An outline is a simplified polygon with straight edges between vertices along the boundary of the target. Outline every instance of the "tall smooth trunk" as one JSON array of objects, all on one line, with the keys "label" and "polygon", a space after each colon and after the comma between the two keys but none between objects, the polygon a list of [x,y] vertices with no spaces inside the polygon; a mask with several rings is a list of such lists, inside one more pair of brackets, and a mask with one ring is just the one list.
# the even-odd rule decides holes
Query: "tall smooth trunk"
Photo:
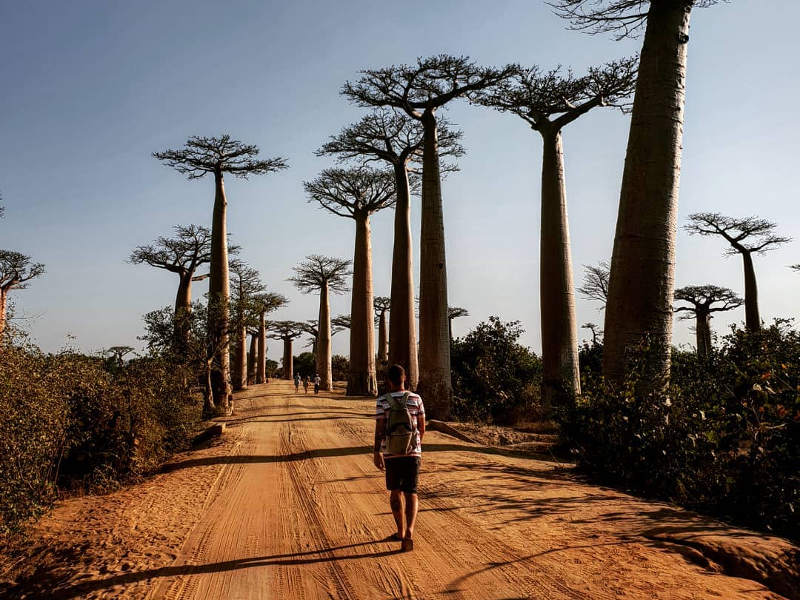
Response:
[{"label": "tall smooth trunk", "polygon": [[543,373],[542,388],[543,404],[546,410],[557,404],[562,404],[571,397],[580,394],[577,330],[564,169],[561,131],[543,130],[542,134],[543,140],[543,153],[541,199],[540,270],[540,293]]},{"label": "tall smooth trunk", "polygon": [[292,380],[294,375],[293,368],[292,339],[283,339],[284,346],[283,357],[283,375],[285,380]]},{"label": "tall smooth trunk", "polygon": [[179,284],[176,296],[174,316],[174,329],[173,334],[174,336],[175,348],[179,354],[184,354],[188,348],[190,329],[188,321],[188,317],[191,310],[191,293],[192,273],[187,271],[179,274]]},{"label": "tall smooth trunk", "polygon": [[266,341],[266,323],[265,314],[261,312],[260,317],[258,335],[258,354],[256,370],[256,383],[261,384],[266,383],[266,352],[267,348]]},{"label": "tall smooth trunk", "polygon": [[241,327],[236,338],[236,344],[232,374],[233,389],[237,391],[247,388],[247,364],[246,360],[247,344],[247,339],[246,327]]},{"label": "tall smooth trunk", "polygon": [[250,347],[248,355],[247,378],[248,384],[255,383],[255,377],[257,357],[257,336],[251,334]]},{"label": "tall smooth trunk", "polygon": [[416,389],[419,377],[417,349],[416,321],[414,305],[413,252],[411,218],[410,191],[406,164],[395,164],[394,168],[396,187],[396,200],[394,224],[394,238],[389,322],[389,339],[388,362],[392,364],[401,364],[406,370],[407,386],[411,391]]},{"label": "tall smooth trunk", "polygon": [[4,290],[0,290],[0,336],[4,333],[6,327],[7,313],[7,291]]},{"label": "tall smooth trunk", "polygon": [[327,281],[320,289],[320,300],[318,324],[318,333],[316,344],[317,373],[320,378],[320,389],[328,391],[333,390],[332,375],[331,324],[329,294],[329,287]]},{"label": "tall smooth trunk", "polygon": [[386,317],[386,311],[382,310],[379,315],[378,332],[379,333],[378,340],[378,359],[382,364],[386,364],[388,360],[389,347],[388,342],[388,325]]},{"label": "tall smooth trunk", "polygon": [[699,357],[704,358],[709,355],[711,348],[711,335],[710,322],[711,318],[710,313],[700,310],[696,310],[696,333],[697,353]]},{"label": "tall smooth trunk", "polygon": [[744,269],[745,305],[746,328],[751,331],[759,331],[761,328],[761,322],[758,304],[758,295],[756,279],[751,252],[742,253]]},{"label": "tall smooth trunk", "polygon": [[427,412],[431,418],[444,419],[449,418],[452,402],[446,260],[436,117],[431,111],[426,111],[423,116],[424,133],[420,263],[420,294],[419,315],[420,327],[419,360],[420,371],[418,390],[424,395]]},{"label": "tall smooth trunk", "polygon": [[361,211],[355,214],[356,231],[355,240],[352,294],[351,299],[350,358],[350,370],[348,380],[347,395],[377,395],[376,371],[374,347],[374,319],[370,219],[368,213]]},{"label": "tall smooth trunk", "polygon": [[231,384],[229,343],[229,306],[230,294],[226,215],[227,205],[222,172],[215,172],[215,198],[212,223],[211,258],[209,289],[209,299],[217,307],[210,312],[209,332],[213,332],[216,342],[216,355],[219,365],[219,388],[215,390],[215,403],[227,410],[231,396]]},{"label": "tall smooth trunk", "polygon": [[657,1],[650,4],[637,81],[620,197],[606,311],[603,368],[606,379],[615,384],[625,379],[628,351],[647,338],[650,345],[647,375],[641,383],[641,391],[657,389],[668,383],[672,329],[672,304],[674,284],[675,246],[684,109],[687,48],[690,11],[690,3]]}]

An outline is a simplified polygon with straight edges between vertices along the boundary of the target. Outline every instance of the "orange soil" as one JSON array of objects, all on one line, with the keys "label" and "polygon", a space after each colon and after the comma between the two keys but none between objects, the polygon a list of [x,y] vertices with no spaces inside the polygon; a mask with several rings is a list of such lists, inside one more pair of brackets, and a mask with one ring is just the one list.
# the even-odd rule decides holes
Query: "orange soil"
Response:
[{"label": "orange soil", "polygon": [[[420,509],[413,553],[399,553],[399,543],[384,541],[394,528],[381,475],[371,463],[373,400],[344,398],[343,393],[295,395],[291,383],[277,381],[242,392],[222,441],[210,448],[180,455],[158,476],[114,494],[68,500],[39,522],[29,549],[21,560],[0,555],[0,595],[23,598],[313,599],[330,598],[572,599],[641,598],[687,599],[782,598],[752,580],[730,577],[688,562],[679,545],[659,538],[671,530],[677,537],[701,530],[722,539],[737,532],[667,504],[644,501],[610,489],[585,484],[554,463],[503,455],[432,431],[425,437]],[[747,534],[779,554],[789,545],[781,540]]]}]

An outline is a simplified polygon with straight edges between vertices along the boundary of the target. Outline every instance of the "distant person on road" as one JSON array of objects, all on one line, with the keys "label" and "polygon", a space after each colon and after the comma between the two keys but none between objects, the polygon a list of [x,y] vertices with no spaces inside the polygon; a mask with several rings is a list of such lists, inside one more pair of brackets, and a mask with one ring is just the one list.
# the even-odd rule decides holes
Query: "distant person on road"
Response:
[{"label": "distant person on road", "polygon": [[314,380],[314,393],[318,395],[320,387],[321,381],[321,380],[318,374],[316,374]]},{"label": "distant person on road", "polygon": [[300,373],[297,373],[294,377],[294,391],[295,395],[300,393]]},{"label": "distant person on road", "polygon": [[303,379],[303,380],[304,393],[307,394],[308,393],[309,383],[309,376],[306,375]]},{"label": "distant person on road", "polygon": [[405,371],[401,365],[393,365],[386,370],[386,384],[389,391],[377,399],[373,462],[378,469],[385,470],[386,486],[390,493],[390,506],[397,528],[391,539],[402,542],[401,547],[403,551],[413,550],[413,531],[418,508],[417,488],[422,449],[422,441],[425,431],[425,415],[423,402],[420,396],[412,392],[405,391]]}]

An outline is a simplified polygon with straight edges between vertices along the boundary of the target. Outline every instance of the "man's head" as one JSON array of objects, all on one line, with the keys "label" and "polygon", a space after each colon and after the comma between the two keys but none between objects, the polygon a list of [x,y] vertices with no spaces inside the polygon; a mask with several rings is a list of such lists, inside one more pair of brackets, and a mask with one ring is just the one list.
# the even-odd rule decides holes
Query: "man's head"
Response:
[{"label": "man's head", "polygon": [[406,377],[404,368],[398,364],[394,364],[387,369],[385,378],[388,388],[392,391],[404,390]]}]

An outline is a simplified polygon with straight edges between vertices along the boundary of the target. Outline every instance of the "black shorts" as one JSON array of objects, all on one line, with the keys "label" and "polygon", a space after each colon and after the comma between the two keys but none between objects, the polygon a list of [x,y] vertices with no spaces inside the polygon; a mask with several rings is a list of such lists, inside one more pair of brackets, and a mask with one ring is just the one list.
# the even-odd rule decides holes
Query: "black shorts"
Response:
[{"label": "black shorts", "polygon": [[419,474],[420,458],[416,456],[399,456],[401,457],[385,458],[385,468],[386,486],[387,490],[399,490],[405,493],[413,494],[417,493],[418,478]]}]

